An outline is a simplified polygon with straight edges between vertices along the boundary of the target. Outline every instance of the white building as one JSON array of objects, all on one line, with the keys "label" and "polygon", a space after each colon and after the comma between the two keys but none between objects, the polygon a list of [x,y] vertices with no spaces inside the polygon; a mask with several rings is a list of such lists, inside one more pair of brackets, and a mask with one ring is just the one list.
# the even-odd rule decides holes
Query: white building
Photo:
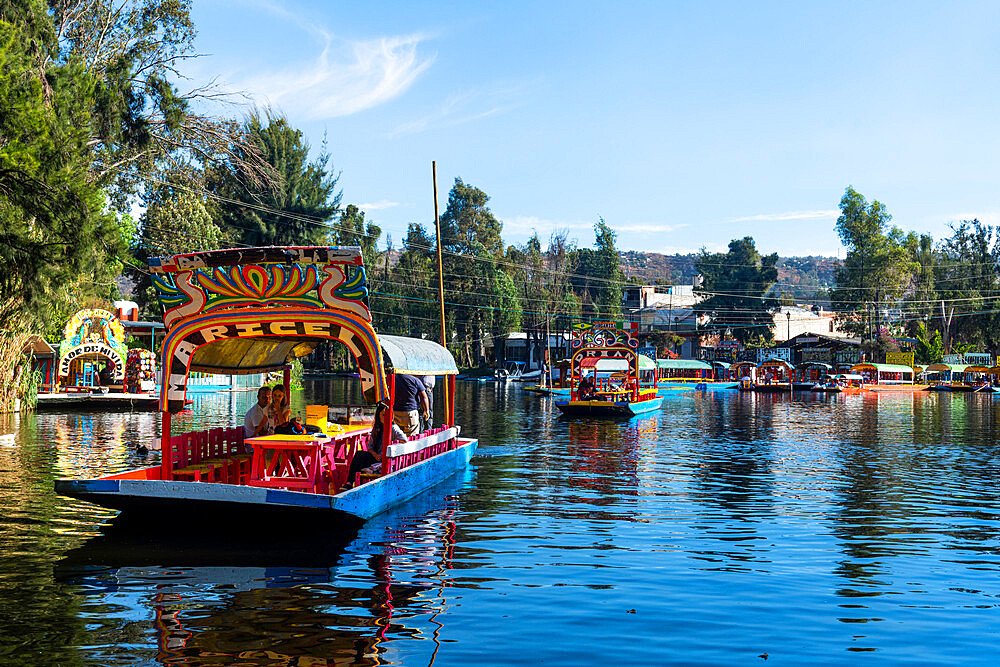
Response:
[{"label": "white building", "polygon": [[801,334],[820,334],[836,337],[846,337],[850,335],[840,329],[836,320],[836,313],[824,310],[818,306],[781,306],[773,315],[773,330],[775,340],[779,342],[787,340]]}]

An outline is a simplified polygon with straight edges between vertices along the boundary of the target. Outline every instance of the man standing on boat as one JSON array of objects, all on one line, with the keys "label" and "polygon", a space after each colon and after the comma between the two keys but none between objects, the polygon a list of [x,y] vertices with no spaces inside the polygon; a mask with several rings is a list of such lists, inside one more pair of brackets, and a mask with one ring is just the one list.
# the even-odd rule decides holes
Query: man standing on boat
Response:
[{"label": "man standing on boat", "polygon": [[258,389],[257,401],[250,409],[245,417],[244,424],[244,432],[245,438],[255,437],[268,434],[268,429],[267,408],[271,400],[271,391],[269,387],[265,386]]},{"label": "man standing on boat", "polygon": [[409,438],[419,432],[421,415],[426,417],[429,413],[427,394],[424,384],[417,377],[396,372],[394,381],[395,398],[393,409],[393,416],[396,423]]}]

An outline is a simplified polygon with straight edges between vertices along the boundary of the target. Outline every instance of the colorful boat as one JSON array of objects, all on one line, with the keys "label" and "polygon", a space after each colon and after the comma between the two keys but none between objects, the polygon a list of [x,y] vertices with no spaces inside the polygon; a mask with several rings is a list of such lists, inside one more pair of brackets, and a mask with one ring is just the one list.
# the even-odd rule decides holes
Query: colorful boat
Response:
[{"label": "colorful boat", "polygon": [[818,384],[813,387],[811,391],[827,393],[840,393],[855,394],[863,392],[867,389],[864,383],[865,379],[862,375],[856,374],[840,374],[829,376],[825,381]]},{"label": "colorful boat", "polygon": [[[575,332],[571,341],[570,378],[573,388],[569,401],[556,401],[556,407],[566,416],[579,416],[628,417],[658,409],[662,404],[664,398],[657,396],[656,381],[657,372],[655,363],[637,352],[638,341],[612,323],[597,323],[592,326]],[[606,377],[599,377],[596,366],[600,360],[618,360],[624,368]],[[586,367],[592,368],[591,377],[595,384],[595,391],[586,396],[581,395],[578,388]]]},{"label": "colorful boat", "polygon": [[756,371],[756,380],[753,385],[752,390],[756,392],[788,392],[793,390],[792,381],[794,367],[787,361],[780,359],[769,359],[758,365]]},{"label": "colorful boat", "polygon": [[[356,359],[365,400],[370,404],[394,399],[395,374],[446,375],[443,425],[394,444],[391,440],[391,411],[384,410],[381,472],[347,478],[351,457],[367,441],[373,425],[328,425],[315,434],[244,439],[243,426],[162,437],[161,465],[93,479],[57,479],[56,492],[183,529],[198,519],[224,529],[233,515],[252,516],[266,526],[282,526],[302,520],[363,520],[418,494],[469,464],[478,441],[462,437],[454,419],[455,361],[446,349],[428,340],[377,335],[372,326],[362,254],[358,247],[267,247],[202,252],[149,260],[168,332],[162,344],[160,405],[163,434],[171,434],[171,415],[184,407],[189,372],[248,374],[282,370],[287,391],[290,361],[309,354],[322,340],[340,341]],[[347,481],[355,488],[340,492]],[[252,443],[254,457],[244,449]]]},{"label": "colorful boat", "polygon": [[657,388],[662,391],[695,390],[725,390],[737,388],[739,383],[735,380],[718,379],[711,364],[699,360],[689,359],[656,359],[658,373]]},{"label": "colorful boat", "polygon": [[941,392],[978,392],[991,385],[992,367],[964,364],[939,363],[929,365],[925,372],[929,379],[929,390]]}]

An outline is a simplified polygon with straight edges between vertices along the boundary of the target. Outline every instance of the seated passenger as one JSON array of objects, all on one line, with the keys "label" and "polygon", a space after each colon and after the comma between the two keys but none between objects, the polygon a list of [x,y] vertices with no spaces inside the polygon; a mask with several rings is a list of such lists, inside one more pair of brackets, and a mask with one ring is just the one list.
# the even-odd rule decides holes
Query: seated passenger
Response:
[{"label": "seated passenger", "polygon": [[[351,461],[347,476],[347,480],[341,490],[353,488],[356,473],[366,470],[377,473],[381,471],[382,452],[384,429],[385,413],[388,409],[388,404],[381,400],[377,405],[373,425],[365,449],[356,452]],[[391,442],[405,442],[407,437],[401,428],[393,421],[392,425]]]},{"label": "seated passenger", "polygon": [[285,395],[284,386],[280,384],[276,384],[271,390],[271,400],[270,404],[267,408],[268,427],[270,433],[285,432],[286,428],[279,431],[279,427],[285,426],[291,420],[291,413],[288,401]]},{"label": "seated passenger", "polygon": [[271,400],[271,389],[266,386],[262,386],[258,391],[257,398],[257,402],[253,405],[245,416],[244,425],[244,434],[245,438],[250,438],[269,434],[269,430],[268,413],[267,409]]}]

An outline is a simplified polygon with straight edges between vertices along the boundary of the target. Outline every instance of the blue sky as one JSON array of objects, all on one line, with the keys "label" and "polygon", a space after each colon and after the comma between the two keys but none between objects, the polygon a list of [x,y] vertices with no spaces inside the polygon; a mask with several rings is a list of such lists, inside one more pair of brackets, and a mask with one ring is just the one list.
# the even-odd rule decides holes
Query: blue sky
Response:
[{"label": "blue sky", "polygon": [[1000,225],[997,158],[1000,154],[1000,42],[997,31],[1000,3],[849,2],[727,3],[350,2],[291,0],[197,0],[194,9],[199,57],[186,68],[195,83],[215,78],[220,85],[283,111],[317,149],[326,135],[346,202],[358,204],[399,244],[409,221],[433,226],[431,160],[437,160],[440,209],[456,176],[488,193],[508,243],[522,243],[534,229],[545,241],[554,230],[567,230],[582,246],[593,243],[592,225],[601,215],[618,232],[619,248],[666,252],[724,249],[732,238],[752,235],[763,253],[844,255],[834,229],[838,201],[848,185],[886,204],[900,228],[946,236],[948,223],[971,217]]}]

